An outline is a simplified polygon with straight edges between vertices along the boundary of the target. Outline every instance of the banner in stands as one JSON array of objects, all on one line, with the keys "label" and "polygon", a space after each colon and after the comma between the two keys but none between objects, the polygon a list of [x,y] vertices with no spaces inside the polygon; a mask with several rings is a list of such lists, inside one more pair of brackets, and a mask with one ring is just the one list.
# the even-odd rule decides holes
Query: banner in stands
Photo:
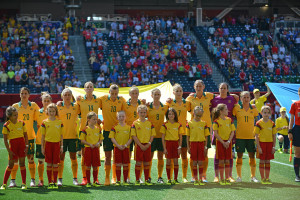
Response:
[{"label": "banner in stands", "polygon": [[287,111],[287,115],[289,116],[289,113],[291,106],[292,103],[299,100],[298,89],[300,88],[300,84],[296,84],[280,83],[272,83],[268,82],[265,84],[267,84],[275,97],[279,103],[281,107],[286,107]]},{"label": "banner in stands", "polygon": [[[161,93],[161,98],[160,102],[165,103],[168,98],[174,98],[172,86],[169,81],[161,83],[148,85],[141,86],[137,86],[139,90],[139,99],[146,99],[147,102],[152,102],[151,91],[155,88],[156,88],[160,89]],[[97,96],[98,97],[109,94],[109,88],[95,88],[93,94]],[[81,88],[69,87],[72,91],[75,100],[77,96],[82,96],[82,98],[85,94],[84,88]],[[119,90],[119,96],[123,96],[127,101],[130,97],[129,92],[130,87],[120,87]],[[102,119],[102,113],[100,110],[99,114],[99,118]]]}]

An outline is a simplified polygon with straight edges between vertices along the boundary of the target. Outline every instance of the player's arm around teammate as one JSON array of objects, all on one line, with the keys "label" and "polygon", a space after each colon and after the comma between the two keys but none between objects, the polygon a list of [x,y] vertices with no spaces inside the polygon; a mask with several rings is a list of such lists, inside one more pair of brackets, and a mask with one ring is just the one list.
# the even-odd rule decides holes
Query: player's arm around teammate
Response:
[{"label": "player's arm around teammate", "polygon": [[19,164],[21,169],[22,183],[21,189],[26,189],[26,177],[25,158],[28,148],[28,139],[26,127],[24,122],[19,120],[18,119],[18,114],[17,109],[11,106],[9,106],[6,110],[6,116],[8,120],[4,125],[2,130],[4,142],[7,152],[8,150],[9,160],[8,165],[5,171],[3,182],[3,184],[0,189],[6,189],[8,179],[14,166],[14,163],[18,161],[19,159]]}]

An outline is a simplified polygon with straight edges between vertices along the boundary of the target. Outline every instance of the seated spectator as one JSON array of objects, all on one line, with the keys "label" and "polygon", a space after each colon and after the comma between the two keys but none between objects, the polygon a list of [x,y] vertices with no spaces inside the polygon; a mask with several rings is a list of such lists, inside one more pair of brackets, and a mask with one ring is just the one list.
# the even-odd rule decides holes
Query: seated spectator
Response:
[{"label": "seated spectator", "polygon": [[240,83],[242,84],[245,83],[246,75],[246,74],[242,68],[239,74]]}]

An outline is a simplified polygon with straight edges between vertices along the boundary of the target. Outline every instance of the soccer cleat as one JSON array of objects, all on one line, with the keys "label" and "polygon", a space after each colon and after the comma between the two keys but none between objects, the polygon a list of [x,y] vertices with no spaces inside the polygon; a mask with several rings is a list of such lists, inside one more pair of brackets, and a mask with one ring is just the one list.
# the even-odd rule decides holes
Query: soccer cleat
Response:
[{"label": "soccer cleat", "polygon": [[51,183],[50,183],[47,188],[49,189],[53,189],[53,185],[55,184]]},{"label": "soccer cleat", "polygon": [[273,183],[269,180],[271,179],[265,179],[266,184],[270,184],[269,185]]},{"label": "soccer cleat", "polygon": [[96,187],[100,187],[101,185],[98,180],[96,181],[94,181],[93,186]]},{"label": "soccer cleat", "polygon": [[117,180],[116,182],[116,178],[112,178],[111,180],[111,184],[116,184]]},{"label": "soccer cleat", "polygon": [[201,180],[200,179],[199,184],[200,186],[204,186],[206,184]]},{"label": "soccer cleat", "polygon": [[300,182],[300,177],[298,176],[295,177],[295,182]]},{"label": "soccer cleat", "polygon": [[172,185],[172,180],[168,180],[167,185]]},{"label": "soccer cleat", "polygon": [[200,185],[200,182],[197,180],[195,180],[194,183],[195,186]]},{"label": "soccer cleat", "polygon": [[154,184],[151,183],[151,179],[149,178],[146,182],[145,180],[145,185],[150,186]]},{"label": "soccer cleat", "polygon": [[233,177],[229,177],[229,181],[232,183],[236,182]]},{"label": "soccer cleat", "polygon": [[214,183],[219,183],[219,177],[215,177],[214,179]]},{"label": "soccer cleat", "polygon": [[231,183],[229,179],[226,179],[225,181],[226,185],[231,185]]},{"label": "soccer cleat", "polygon": [[157,183],[162,184],[165,182],[163,180],[162,177],[159,177],[157,181]]},{"label": "soccer cleat", "polygon": [[92,184],[91,183],[87,183],[86,186],[88,188],[92,187]]},{"label": "soccer cleat", "polygon": [[43,181],[41,179],[38,184],[38,187],[43,187],[44,185]]},{"label": "soccer cleat", "polygon": [[202,182],[207,183],[208,183],[208,182],[205,176],[202,177]]},{"label": "soccer cleat", "polygon": [[266,179],[262,179],[261,182],[261,184],[267,184]]},{"label": "soccer cleat", "polygon": [[139,180],[140,184],[144,184],[143,180],[140,178]]},{"label": "soccer cleat", "polygon": [[35,187],[35,179],[31,179],[30,186],[31,187]]},{"label": "soccer cleat", "polygon": [[259,181],[256,177],[252,177],[251,180],[251,182],[258,183]]},{"label": "soccer cleat", "polygon": [[79,184],[77,178],[73,178],[73,185],[78,186]]},{"label": "soccer cleat", "polygon": [[129,186],[131,184],[129,183],[125,181],[126,182],[123,182],[124,187],[125,186]]},{"label": "soccer cleat", "polygon": [[23,190],[27,189],[27,187],[24,183],[23,185],[22,183],[21,188]]},{"label": "soccer cleat", "polygon": [[55,183],[53,183],[53,189],[58,189],[58,185]]},{"label": "soccer cleat", "polygon": [[194,183],[195,182],[195,178],[193,176],[191,179],[191,183]]},{"label": "soccer cleat", "polygon": [[242,178],[241,177],[237,177],[236,182],[242,182]]},{"label": "soccer cleat", "polygon": [[57,186],[62,186],[62,182],[63,182],[61,178],[59,178],[57,184]]},{"label": "soccer cleat", "polygon": [[149,176],[148,181],[151,182],[152,180],[151,176],[150,178]]},{"label": "soccer cleat", "polygon": [[9,187],[11,188],[12,187],[17,187],[15,180],[11,180],[10,183]]},{"label": "soccer cleat", "polygon": [[121,182],[119,181],[118,180],[115,184],[115,186],[121,186]]},{"label": "soccer cleat", "polygon": [[131,184],[130,180],[131,179],[127,178],[126,183]]},{"label": "soccer cleat", "polygon": [[136,180],[135,182],[135,186],[140,186],[141,184],[139,180]]},{"label": "soccer cleat", "polygon": [[4,183],[0,188],[0,190],[5,190],[7,187],[6,183],[5,185]]},{"label": "soccer cleat", "polygon": [[188,182],[187,178],[183,178],[183,183],[188,183]]},{"label": "soccer cleat", "polygon": [[178,180],[176,178],[174,181],[173,179],[173,184],[177,185],[180,184]]},{"label": "soccer cleat", "polygon": [[283,152],[281,147],[280,149],[279,147],[278,152],[282,154]]},{"label": "soccer cleat", "polygon": [[84,178],[83,177],[82,182],[83,183],[79,184],[83,186],[87,184],[87,180],[88,179]]},{"label": "soccer cleat", "polygon": [[221,186],[222,184],[223,186],[226,185],[226,181],[224,179],[219,182]]}]

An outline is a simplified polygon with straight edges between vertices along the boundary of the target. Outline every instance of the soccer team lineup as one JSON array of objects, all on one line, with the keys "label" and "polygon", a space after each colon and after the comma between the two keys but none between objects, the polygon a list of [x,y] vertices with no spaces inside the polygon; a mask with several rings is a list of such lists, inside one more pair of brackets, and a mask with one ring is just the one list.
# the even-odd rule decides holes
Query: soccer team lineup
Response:
[{"label": "soccer team lineup", "polygon": [[[204,92],[205,86],[203,80],[195,80],[194,85],[194,92],[184,99],[182,86],[178,84],[173,85],[173,98],[168,98],[166,102],[161,102],[161,92],[157,87],[151,91],[152,102],[148,102],[139,95],[139,87],[133,86],[128,90],[130,99],[126,100],[119,93],[119,87],[114,84],[110,86],[108,94],[101,96],[94,95],[94,86],[92,82],[85,82],[84,87],[85,95],[75,96],[70,88],[65,88],[61,94],[62,101],[53,104],[51,94],[42,91],[41,98],[43,107],[39,108],[35,102],[29,101],[30,90],[24,86],[20,91],[20,100],[6,109],[6,119],[2,130],[4,145],[3,151],[7,151],[8,159],[8,164],[4,172],[1,190],[9,190],[14,187],[24,190],[33,187],[41,187],[54,190],[64,186],[64,173],[70,172],[73,177],[73,186],[92,188],[107,186],[137,186],[192,184],[200,188],[213,183],[208,182],[208,150],[215,149],[213,163],[214,176],[209,178],[223,187],[229,187],[242,182],[251,182],[255,184],[272,185],[275,181],[270,174],[271,164],[277,153],[290,154],[290,158],[293,162],[293,168],[288,168],[291,173],[294,168],[295,178],[289,181],[300,182],[299,172],[300,158],[300,101],[295,101],[291,106],[289,119],[286,107],[280,107],[280,116],[272,122],[270,118],[272,114],[271,108],[264,104],[271,92],[269,88],[265,95],[261,95],[258,89],[253,91],[254,97],[251,101],[250,91],[243,91],[238,95],[229,93],[228,83],[220,83],[218,94]],[[242,170],[244,165],[250,165],[250,180],[245,178],[245,171]],[[17,173],[21,173],[22,185],[17,185]],[[98,109],[102,110],[103,120],[98,119]],[[78,170],[82,170],[82,177],[78,177]],[[66,166],[65,160],[70,160],[70,166]],[[106,156],[102,165],[101,156]],[[157,167],[152,161],[157,158]],[[237,176],[233,177],[232,171],[236,171]],[[30,175],[30,184],[25,178]],[[100,182],[99,177],[104,177],[104,182]],[[37,123],[37,133],[34,127],[34,123]],[[104,173],[100,172],[99,168],[104,168]],[[292,160],[292,150],[295,156]],[[191,120],[187,118],[189,112]],[[130,174],[131,168],[135,172]],[[243,154],[247,151],[247,157]],[[81,161],[77,159],[80,155]],[[298,92],[300,96],[300,87]]]}]

